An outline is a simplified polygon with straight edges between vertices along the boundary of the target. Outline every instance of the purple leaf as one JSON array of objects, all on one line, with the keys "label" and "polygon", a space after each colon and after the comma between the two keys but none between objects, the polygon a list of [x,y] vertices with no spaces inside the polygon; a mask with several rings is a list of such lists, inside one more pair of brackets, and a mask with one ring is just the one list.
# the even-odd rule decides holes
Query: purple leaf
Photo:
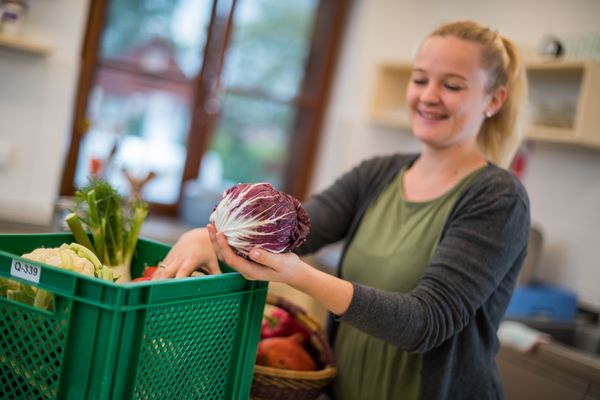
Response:
[{"label": "purple leaf", "polygon": [[299,201],[290,195],[277,190],[267,183],[247,184],[243,183],[235,186],[225,191],[222,198],[213,211],[209,219],[218,232],[224,233],[230,245],[242,256],[247,257],[249,250],[256,246],[274,253],[282,253],[291,251],[305,241],[310,228],[310,219]]}]

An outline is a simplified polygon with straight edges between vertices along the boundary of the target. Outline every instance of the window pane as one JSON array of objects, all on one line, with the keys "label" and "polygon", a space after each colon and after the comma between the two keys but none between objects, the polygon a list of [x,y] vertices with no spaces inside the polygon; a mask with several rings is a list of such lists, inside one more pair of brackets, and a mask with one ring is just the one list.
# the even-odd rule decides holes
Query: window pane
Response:
[{"label": "window pane", "polygon": [[[164,72],[169,68],[174,68],[169,63],[174,60],[175,66],[183,72],[187,78],[194,78],[198,73],[202,63],[203,49],[205,45],[213,0],[112,0],[109,5],[107,23],[103,33],[100,51],[102,58],[136,65],[149,72],[156,73]],[[173,60],[168,59],[172,54]]]},{"label": "window pane", "polygon": [[[105,163],[109,158],[115,145],[116,149],[104,174],[109,181],[120,188],[123,193],[129,193],[129,185],[123,172],[124,168],[140,180],[150,172],[158,174],[144,189],[143,193],[146,200],[159,203],[172,204],[178,200],[181,178],[186,157],[186,145],[190,119],[189,110],[191,95],[186,87],[180,88],[164,86],[154,87],[147,82],[120,72],[105,72],[99,74],[98,82],[92,93],[89,104],[89,113],[92,117],[92,124],[81,144],[76,177],[76,186],[85,185],[94,159]],[[111,84],[128,80],[135,90],[119,92],[115,90],[110,90]]]},{"label": "window pane", "polygon": [[241,182],[268,182],[281,189],[289,158],[289,143],[297,111],[291,103],[297,95],[305,73],[305,62],[310,48],[312,31],[318,0],[294,0],[284,1],[262,0],[238,0],[231,42],[225,58],[223,80],[226,95],[222,104],[221,119],[214,134],[210,149],[202,163],[201,180],[222,182],[225,186]]},{"label": "window pane", "polygon": [[220,179],[231,183],[250,182],[270,182],[276,187],[281,187],[283,174],[287,161],[289,134],[290,126],[295,110],[289,106],[271,102],[252,99],[234,95],[227,95],[223,106],[224,112],[211,145],[211,158],[217,153],[221,161],[223,175]]},{"label": "window pane", "polygon": [[94,163],[111,161],[103,172],[105,177],[125,194],[131,189],[123,171],[126,170],[137,179],[143,179],[150,171],[157,176],[144,187],[143,194],[147,201],[172,205],[178,200],[187,151],[186,147],[193,103],[193,85],[200,70],[213,0],[111,0],[108,7],[107,22],[102,35],[99,62],[88,104],[87,113],[91,126],[81,142],[75,180],[76,187],[85,184]]},{"label": "window pane", "polygon": [[296,95],[304,75],[304,64],[310,48],[310,37],[317,4],[317,0],[288,0],[284,1],[262,0],[239,0],[236,7],[234,29],[230,46],[226,56],[224,75],[224,83],[226,87],[261,89],[280,98],[290,100]]}]

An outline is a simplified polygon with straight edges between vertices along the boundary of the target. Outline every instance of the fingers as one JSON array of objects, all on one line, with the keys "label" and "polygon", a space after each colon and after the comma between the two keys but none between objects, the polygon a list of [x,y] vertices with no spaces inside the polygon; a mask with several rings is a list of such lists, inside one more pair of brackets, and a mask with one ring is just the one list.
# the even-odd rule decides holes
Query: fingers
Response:
[{"label": "fingers", "polygon": [[208,224],[207,228],[209,235],[210,240],[215,251],[217,258],[222,261],[235,268],[234,264],[240,260],[244,262],[244,259],[238,256],[231,247],[227,241],[226,237],[223,233],[219,233],[218,234],[213,224]]},{"label": "fingers", "polygon": [[228,243],[226,238],[223,233],[216,233],[216,240],[217,252],[221,260],[226,263],[230,265],[239,263],[244,258],[239,257],[233,250]]},{"label": "fingers", "polygon": [[191,275],[196,269],[196,264],[192,262],[192,261],[188,259],[188,260],[184,261],[179,268],[178,267],[174,276],[176,278],[182,278],[191,276]]},{"label": "fingers", "polygon": [[205,272],[211,275],[219,274],[223,273],[222,272],[218,263],[218,261],[215,256],[214,260],[212,260],[204,266],[203,265],[201,269]]},{"label": "fingers", "polygon": [[166,261],[164,261],[159,263],[158,267],[152,277],[152,280],[172,278],[174,276],[178,268],[178,263],[173,262],[169,263]]},{"label": "fingers", "polygon": [[198,266],[192,259],[188,259],[178,268],[174,277],[177,278],[182,278],[192,276],[193,272],[200,270],[205,273],[211,275],[217,274],[221,274],[221,271],[219,267],[216,259],[212,260],[204,265]]},{"label": "fingers", "polygon": [[174,257],[173,257],[170,252],[162,261],[158,263],[157,268],[155,272],[152,277],[153,280],[158,279],[164,279],[169,277],[169,272],[166,271],[171,268],[168,268],[173,265],[174,261]]},{"label": "fingers", "polygon": [[169,263],[167,257],[164,261],[160,262],[157,269],[153,275],[152,280],[175,278],[182,278],[191,276],[193,272],[199,270],[209,275],[220,274],[222,273],[219,266],[217,258],[213,256],[209,261],[204,264],[198,265],[194,257],[189,257],[182,262],[175,260]]},{"label": "fingers", "polygon": [[272,257],[274,254],[267,251],[264,251],[258,248],[253,248],[249,253],[249,257],[252,261],[268,266],[272,266],[273,262]]},{"label": "fingers", "polygon": [[217,258],[223,261],[223,258],[221,254],[220,247],[217,241],[217,233],[215,228],[213,224],[208,224],[207,227],[208,235],[214,250],[216,254]]},{"label": "fingers", "polygon": [[192,259],[188,259],[182,263],[176,263],[168,264],[164,261],[160,263],[156,271],[152,276],[152,280],[175,278],[182,278],[191,276],[194,271],[200,270],[210,275],[218,274],[222,273],[219,267],[217,260],[212,260],[207,264],[199,266]]},{"label": "fingers", "polygon": [[270,270],[270,268],[262,266],[239,256],[235,252],[228,243],[224,234],[215,232],[213,227],[209,232],[214,247],[219,259],[242,274],[246,279],[253,280],[268,280],[267,276]]},{"label": "fingers", "polygon": [[258,248],[253,248],[249,253],[249,258],[253,261],[262,265],[268,267],[277,272],[282,273],[289,270],[296,269],[300,260],[296,254],[292,253],[279,253],[281,254],[274,253]]}]

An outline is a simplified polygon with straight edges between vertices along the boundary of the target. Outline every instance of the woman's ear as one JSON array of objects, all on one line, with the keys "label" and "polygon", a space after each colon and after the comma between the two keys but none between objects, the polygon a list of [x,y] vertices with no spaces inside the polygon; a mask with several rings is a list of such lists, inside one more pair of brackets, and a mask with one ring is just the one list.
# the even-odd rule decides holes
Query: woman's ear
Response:
[{"label": "woman's ear", "polygon": [[491,94],[489,102],[488,107],[486,107],[485,114],[488,118],[496,114],[501,108],[507,98],[508,92],[505,86],[501,86],[494,90]]}]

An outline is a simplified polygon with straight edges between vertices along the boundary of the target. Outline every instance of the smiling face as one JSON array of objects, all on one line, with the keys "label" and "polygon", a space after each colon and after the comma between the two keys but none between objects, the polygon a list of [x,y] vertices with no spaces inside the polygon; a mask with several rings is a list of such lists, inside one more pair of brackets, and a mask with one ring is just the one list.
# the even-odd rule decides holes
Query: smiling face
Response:
[{"label": "smiling face", "polygon": [[501,88],[490,93],[486,87],[488,83],[488,74],[481,63],[481,48],[479,44],[452,37],[433,36],[427,39],[420,49],[415,59],[412,76],[407,92],[407,101],[414,135],[427,146],[434,148],[445,148],[458,145],[476,145],[477,136],[486,113],[494,113],[498,111],[504,98]]}]

